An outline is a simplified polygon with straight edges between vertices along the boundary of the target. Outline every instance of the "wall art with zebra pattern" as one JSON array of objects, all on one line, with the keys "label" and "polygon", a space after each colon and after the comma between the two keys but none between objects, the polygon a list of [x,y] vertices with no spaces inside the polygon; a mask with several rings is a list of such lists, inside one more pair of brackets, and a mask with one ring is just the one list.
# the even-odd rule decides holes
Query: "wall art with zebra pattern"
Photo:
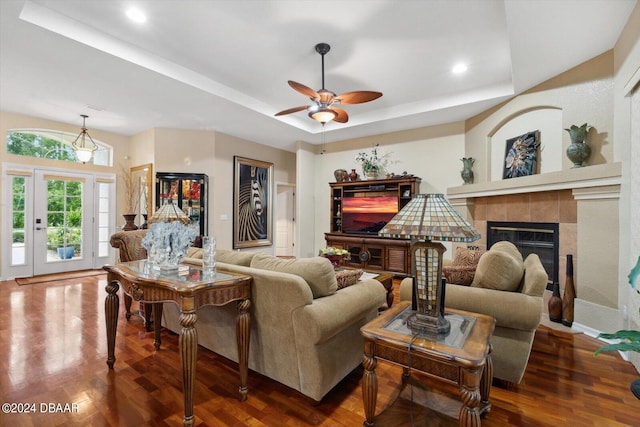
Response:
[{"label": "wall art with zebra pattern", "polygon": [[273,163],[250,159],[234,155],[234,240],[233,245],[234,249],[251,247],[272,245],[272,185]]}]

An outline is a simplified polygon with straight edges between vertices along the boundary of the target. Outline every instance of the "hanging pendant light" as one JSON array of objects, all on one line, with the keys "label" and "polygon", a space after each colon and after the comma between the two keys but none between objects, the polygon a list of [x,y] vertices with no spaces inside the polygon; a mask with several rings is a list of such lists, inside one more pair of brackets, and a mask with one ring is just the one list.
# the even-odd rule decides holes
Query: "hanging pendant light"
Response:
[{"label": "hanging pendant light", "polygon": [[[89,134],[85,125],[85,121],[88,116],[84,114],[80,116],[83,118],[83,123],[80,134],[75,139],[72,144],[76,152],[76,157],[80,162],[85,163],[89,161],[93,153],[98,147]],[[92,145],[87,147],[86,143],[86,138],[87,136]]]}]

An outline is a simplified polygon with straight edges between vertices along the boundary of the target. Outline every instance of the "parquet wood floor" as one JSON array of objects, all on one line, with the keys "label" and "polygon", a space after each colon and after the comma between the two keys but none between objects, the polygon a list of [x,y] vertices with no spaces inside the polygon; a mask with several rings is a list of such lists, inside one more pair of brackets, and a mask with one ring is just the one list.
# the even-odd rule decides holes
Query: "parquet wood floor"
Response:
[{"label": "parquet wood floor", "polygon": [[[14,281],[0,282],[0,395],[2,403],[35,405],[36,412],[29,414],[0,414],[0,426],[180,426],[182,419],[182,400],[177,336],[163,331],[163,345],[160,351],[154,350],[152,333],[144,332],[141,319],[135,317],[127,324],[121,310],[118,328],[115,371],[107,370],[104,311],[105,275],[23,286],[17,286]],[[596,340],[580,334],[571,335],[541,327],[537,332],[528,369],[523,382],[510,390],[499,387],[492,388],[492,410],[482,421],[483,426],[640,426],[640,402],[629,391],[629,383],[640,375],[616,354],[603,354],[594,359],[592,353],[599,345]],[[362,368],[356,369],[317,405],[297,392],[254,372],[249,373],[249,396],[245,403],[237,399],[238,365],[200,347],[198,355],[195,403],[196,426],[361,426],[364,419],[361,389]],[[377,370],[379,385],[378,412],[388,406],[397,395],[401,369],[381,361]],[[70,406],[71,412],[52,412],[49,403],[60,404]]]}]

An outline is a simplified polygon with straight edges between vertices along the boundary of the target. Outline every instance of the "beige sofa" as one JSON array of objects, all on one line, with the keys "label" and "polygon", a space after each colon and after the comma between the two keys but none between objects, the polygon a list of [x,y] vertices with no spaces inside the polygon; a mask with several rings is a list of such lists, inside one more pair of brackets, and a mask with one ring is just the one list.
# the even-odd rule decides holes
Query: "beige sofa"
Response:
[{"label": "beige sofa", "polygon": [[[542,297],[547,284],[547,274],[537,255],[531,254],[524,260],[513,244],[506,242],[498,242],[488,251],[481,256],[471,286],[447,284],[445,295],[445,308],[453,308],[493,316],[496,320],[496,326],[492,340],[492,356],[495,378],[505,381],[507,386],[519,383],[522,379],[527,365],[536,329],[540,322],[543,301]],[[400,284],[400,300],[411,300],[411,279],[407,278]]]},{"label": "beige sofa", "polygon": [[[218,249],[218,269],[252,276],[251,295],[251,330],[249,360],[249,368],[298,391],[317,402],[349,373],[361,363],[363,354],[363,340],[359,329],[378,315],[378,309],[386,300],[386,290],[377,280],[368,279],[338,290],[334,271],[329,260],[321,257],[295,260],[283,260],[267,255]],[[235,326],[237,311],[235,303],[220,307],[207,306],[198,310],[197,332],[199,344],[233,361],[238,362]],[[163,312],[163,325],[176,333],[180,332],[179,311],[175,304],[165,302]],[[192,247],[184,261],[193,264],[201,264],[201,250]],[[131,236],[130,242],[140,242]],[[248,384],[251,389],[251,373]]]}]

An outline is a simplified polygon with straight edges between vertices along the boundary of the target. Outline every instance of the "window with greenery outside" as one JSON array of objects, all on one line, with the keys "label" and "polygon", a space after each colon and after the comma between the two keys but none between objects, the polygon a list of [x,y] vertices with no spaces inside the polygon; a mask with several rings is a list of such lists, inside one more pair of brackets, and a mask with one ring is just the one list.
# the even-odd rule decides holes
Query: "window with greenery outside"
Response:
[{"label": "window with greenery outside", "polygon": [[[17,155],[30,157],[73,162],[78,162],[77,156],[72,143],[78,135],[59,131],[51,130],[19,129],[7,132],[7,153]],[[94,140],[98,146],[91,159],[88,163],[98,165],[111,166],[112,150],[109,146],[99,141]]]},{"label": "window with greenery outside", "polygon": [[47,237],[48,249],[55,251],[59,248],[72,246],[77,254],[81,250],[82,234],[82,183],[75,181],[53,180],[48,181],[47,228]]}]

